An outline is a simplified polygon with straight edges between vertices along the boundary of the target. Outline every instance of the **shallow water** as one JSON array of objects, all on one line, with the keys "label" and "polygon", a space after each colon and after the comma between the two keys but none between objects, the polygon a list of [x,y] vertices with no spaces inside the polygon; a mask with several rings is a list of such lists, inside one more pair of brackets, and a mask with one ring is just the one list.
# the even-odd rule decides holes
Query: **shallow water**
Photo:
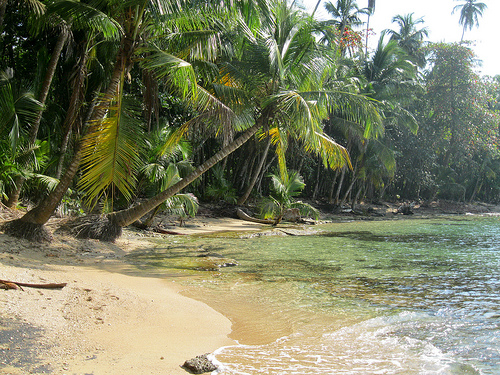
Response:
[{"label": "shallow water", "polygon": [[[208,238],[170,239],[158,244],[157,248],[133,254],[129,260],[148,273],[182,276],[177,279],[186,286],[188,295],[205,302],[233,320],[232,336],[240,345],[220,349],[215,357],[223,364],[222,374],[500,374],[500,218],[467,216],[458,218],[338,223],[321,226],[319,234],[311,236],[260,237],[254,238]],[[205,271],[207,259],[216,260],[230,264],[236,261],[238,266],[221,268],[216,271]]]}]

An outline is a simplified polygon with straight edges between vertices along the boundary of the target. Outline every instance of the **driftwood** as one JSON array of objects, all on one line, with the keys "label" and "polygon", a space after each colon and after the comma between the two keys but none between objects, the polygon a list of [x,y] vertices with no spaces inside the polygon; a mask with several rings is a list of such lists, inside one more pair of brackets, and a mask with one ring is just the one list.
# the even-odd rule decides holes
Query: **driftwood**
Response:
[{"label": "driftwood", "polygon": [[178,235],[184,235],[187,233],[182,233],[175,231],[169,230],[158,226],[154,227],[151,227],[144,223],[139,220],[131,224],[133,225],[133,226],[142,230],[151,230],[155,232],[163,234]]},{"label": "driftwood", "polygon": [[237,215],[240,219],[256,223],[264,224],[275,225],[277,221],[273,220],[267,219],[262,219],[254,218],[248,215],[240,209],[237,209]]},{"label": "driftwood", "polygon": [[186,233],[182,233],[165,229],[164,228],[156,227],[152,230],[158,233],[164,234],[179,235],[186,235]]},{"label": "driftwood", "polygon": [[19,289],[23,290],[22,287],[40,288],[49,289],[60,289],[66,286],[68,284],[66,283],[41,283],[43,284],[35,283],[27,283],[19,282],[4,280],[0,279],[0,288],[3,287],[6,289]]}]

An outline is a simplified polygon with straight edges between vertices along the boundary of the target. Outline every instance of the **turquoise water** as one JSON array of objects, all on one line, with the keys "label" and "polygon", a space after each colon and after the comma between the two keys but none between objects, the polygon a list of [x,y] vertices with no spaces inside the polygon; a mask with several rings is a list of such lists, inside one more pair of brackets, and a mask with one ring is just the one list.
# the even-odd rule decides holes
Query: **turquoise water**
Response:
[{"label": "turquoise water", "polygon": [[[233,320],[233,336],[240,345],[218,349],[215,357],[223,364],[221,374],[500,374],[500,217],[465,216],[454,218],[340,223],[321,226],[318,234],[310,236],[264,236],[253,238],[227,238],[223,237],[167,240],[154,249],[134,254],[131,261],[148,272],[182,275],[179,279],[187,288],[187,294],[207,303]],[[207,271],[207,259],[239,265]]]}]

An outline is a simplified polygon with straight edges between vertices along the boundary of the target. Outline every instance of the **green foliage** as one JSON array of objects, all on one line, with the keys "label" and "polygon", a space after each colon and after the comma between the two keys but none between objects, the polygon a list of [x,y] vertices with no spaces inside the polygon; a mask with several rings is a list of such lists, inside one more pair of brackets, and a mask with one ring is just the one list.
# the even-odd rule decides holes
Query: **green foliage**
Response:
[{"label": "green foliage", "polygon": [[126,98],[119,98],[119,100],[109,107],[109,115],[103,120],[92,124],[92,129],[82,141],[83,154],[82,165],[83,173],[79,187],[86,192],[87,202],[96,201],[109,189],[112,200],[116,195],[115,188],[128,200],[132,198],[136,183],[136,174],[140,166],[140,158],[143,148],[140,136],[140,123],[137,105]]},{"label": "green foliage", "polygon": [[219,165],[212,169],[212,176],[211,180],[206,189],[206,196],[211,199],[215,201],[224,201],[228,203],[235,204],[237,200],[237,196],[236,189],[232,185],[230,181],[226,178],[224,174],[224,169]]},{"label": "green foliage", "polygon": [[[255,123],[261,128],[250,147],[232,157],[198,183],[206,185],[198,189],[212,199],[232,202],[250,179],[259,187],[268,170],[277,170],[270,187],[263,186],[261,193],[273,192],[262,208],[278,221],[284,209],[301,206],[303,215],[315,212],[296,199],[301,192],[322,200],[335,189],[343,196],[397,194],[407,198],[442,198],[500,200],[499,124],[500,78],[477,77],[474,54],[465,44],[434,44],[421,48],[428,31],[412,14],[394,16],[395,30],[389,30],[390,39],[381,37],[376,49],[365,57],[354,40],[347,40],[368,10],[359,8],[355,1],[345,0],[326,3],[331,19],[319,23],[290,2],[279,0],[262,2],[242,1],[237,3],[97,0],[7,1],[0,34],[0,177],[0,194],[4,199],[19,175],[28,178],[22,196],[35,201],[51,193],[56,183],[54,161],[69,160],[83,136],[83,163],[75,181],[87,201],[97,202],[104,196],[111,211],[121,198],[124,208],[133,198],[149,198],[175,184]],[[42,107],[33,94],[39,92],[58,34],[63,28],[71,31],[43,109],[37,143],[27,144],[28,135]],[[457,6],[464,29],[475,26],[486,8],[483,3],[468,0]],[[196,197],[179,194],[160,207],[184,216],[196,212]],[[62,200],[72,212],[80,197],[73,188]],[[67,155],[58,155],[66,128],[71,130]],[[270,156],[262,159],[258,153],[265,149],[254,144],[271,139]],[[256,172],[258,161],[263,160],[262,170]],[[80,84],[76,78],[80,72],[84,77]],[[74,108],[76,114],[64,122]],[[72,93],[78,98],[70,104]],[[301,171],[289,173],[288,167]]]},{"label": "green foliage", "polygon": [[297,208],[301,215],[308,216],[319,217],[319,212],[312,206],[306,203],[299,201],[295,201],[294,197],[300,195],[305,186],[305,184],[298,172],[293,171],[283,178],[275,174],[271,174],[271,195],[267,198],[263,199],[260,204],[261,216],[266,219],[271,218],[275,220],[276,224],[280,222],[286,209]]}]

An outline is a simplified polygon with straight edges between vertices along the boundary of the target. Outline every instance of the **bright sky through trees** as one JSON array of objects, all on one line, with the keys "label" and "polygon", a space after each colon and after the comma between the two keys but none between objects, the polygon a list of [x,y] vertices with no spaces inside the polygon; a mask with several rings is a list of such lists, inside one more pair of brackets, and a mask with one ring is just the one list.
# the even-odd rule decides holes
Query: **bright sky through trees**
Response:
[{"label": "bright sky through trees", "polygon": [[[465,1],[447,0],[421,0],[417,2],[406,0],[377,0],[375,12],[370,19],[370,26],[376,34],[370,37],[369,45],[375,47],[381,31],[387,28],[397,28],[396,24],[390,23],[394,15],[414,13],[414,20],[423,16],[425,24],[418,27],[426,26],[429,31],[429,40],[435,42],[459,42],[462,34],[462,27],[459,23],[460,12],[459,10],[452,14],[453,8],[457,5],[463,4]],[[477,55],[483,62],[480,73],[490,75],[500,74],[500,22],[498,18],[500,14],[500,0],[482,0],[488,7],[484,12],[483,17],[479,19],[479,28],[474,27],[471,31],[467,30],[464,39],[475,42],[473,48]],[[318,8],[317,17],[328,18],[328,14],[323,7],[326,0],[323,0]],[[318,0],[302,0],[307,9],[312,11]],[[367,7],[369,0],[358,0],[357,4],[361,8]],[[329,0],[335,4],[337,0]],[[365,21],[367,16],[362,16]]]}]

